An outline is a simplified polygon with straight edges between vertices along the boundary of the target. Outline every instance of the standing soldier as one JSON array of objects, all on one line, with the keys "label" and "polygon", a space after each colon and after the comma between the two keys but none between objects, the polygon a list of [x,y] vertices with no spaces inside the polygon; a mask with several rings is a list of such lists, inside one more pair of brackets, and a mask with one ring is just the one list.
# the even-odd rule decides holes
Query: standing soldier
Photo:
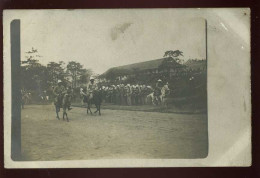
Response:
[{"label": "standing soldier", "polygon": [[117,86],[113,85],[112,95],[113,103],[114,104],[118,103],[117,102]]},{"label": "standing soldier", "polygon": [[98,89],[97,88],[97,84],[94,82],[94,78],[92,77],[90,77],[90,82],[87,87],[87,93],[89,97],[89,99],[92,99],[93,98],[93,94],[94,90]]},{"label": "standing soldier", "polygon": [[141,104],[144,105],[146,104],[146,100],[145,100],[147,95],[146,94],[147,92],[146,91],[147,89],[145,85],[142,85],[141,90],[141,95],[140,93],[141,97]]},{"label": "standing soldier", "polygon": [[129,105],[130,107],[131,103],[131,98],[132,90],[130,84],[127,84],[126,89],[127,105]]},{"label": "standing soldier", "polygon": [[115,100],[116,102],[115,103],[119,105],[120,105],[120,100],[121,102],[120,97],[120,85],[116,85],[115,90]]},{"label": "standing soldier", "polygon": [[112,103],[112,99],[113,101],[112,97],[113,91],[113,87],[111,85],[108,90],[108,102],[111,103]]},{"label": "standing soldier", "polygon": [[124,101],[125,97],[125,93],[124,84],[121,84],[120,87],[120,103],[121,105],[125,105],[125,99]]},{"label": "standing soldier", "polygon": [[139,85],[136,85],[134,90],[135,104],[136,105],[140,104],[139,103]]},{"label": "standing soldier", "polygon": [[131,101],[132,105],[133,105],[137,104],[135,102],[135,85],[132,85],[131,88],[132,92],[131,93]]}]

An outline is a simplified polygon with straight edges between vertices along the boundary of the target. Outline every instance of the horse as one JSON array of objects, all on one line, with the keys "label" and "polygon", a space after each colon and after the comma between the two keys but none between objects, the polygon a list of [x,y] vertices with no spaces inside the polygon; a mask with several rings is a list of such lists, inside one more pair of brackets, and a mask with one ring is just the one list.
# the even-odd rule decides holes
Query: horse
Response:
[{"label": "horse", "polygon": [[65,120],[65,116],[68,123],[69,121],[69,119],[67,114],[67,110],[69,106],[69,99],[70,95],[66,93],[65,94],[58,96],[58,98],[55,104],[57,119],[60,120],[59,116],[60,108],[64,109],[63,110],[63,120]]},{"label": "horse", "polygon": [[87,94],[82,97],[84,97],[83,102],[85,102],[87,105],[87,115],[90,112],[92,116],[91,105],[94,104],[95,104],[96,109],[98,109],[93,113],[97,113],[98,111],[99,115],[101,115],[100,106],[101,108],[102,98],[102,90],[94,90],[91,97],[91,94]]},{"label": "horse", "polygon": [[151,93],[146,96],[147,104],[154,104],[153,100],[154,102],[154,92],[153,92]]},{"label": "horse", "polygon": [[167,84],[163,86],[161,90],[161,96],[160,94],[161,104],[163,105],[167,104],[165,103],[165,99],[169,96],[170,92],[170,90]]}]

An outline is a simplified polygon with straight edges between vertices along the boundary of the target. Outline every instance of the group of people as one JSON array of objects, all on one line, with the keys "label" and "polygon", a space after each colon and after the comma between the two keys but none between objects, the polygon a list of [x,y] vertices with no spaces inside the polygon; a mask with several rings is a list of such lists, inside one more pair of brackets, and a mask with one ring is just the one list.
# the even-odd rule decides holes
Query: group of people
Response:
[{"label": "group of people", "polygon": [[138,85],[122,84],[106,86],[101,86],[98,88],[97,84],[93,87],[88,87],[84,90],[82,87],[80,90],[81,97],[85,95],[89,92],[91,94],[93,90],[102,90],[103,100],[106,103],[110,103],[120,105],[139,105],[154,104],[158,105],[162,100],[163,99],[161,96],[166,94],[166,89],[164,93],[163,87],[167,89],[167,93],[169,91],[168,84],[164,85],[163,86],[162,80],[159,79],[156,85],[153,89],[151,86],[147,85]]},{"label": "group of people", "polygon": [[[102,96],[103,102],[115,104],[120,105],[140,105],[153,104],[157,105],[161,103],[165,95],[169,94],[168,83],[163,84],[162,80],[158,80],[155,87],[152,87],[148,85],[132,84],[122,84],[106,86],[98,86],[95,82],[95,80],[92,76],[89,83],[86,88],[80,88],[80,95],[83,103],[87,96],[90,100],[93,96],[94,91],[102,91]],[[71,100],[73,96],[73,92],[71,87],[66,87],[61,80],[58,80],[57,86],[53,88],[54,102],[55,106],[58,106],[60,109],[62,106],[64,96],[67,96],[68,101],[68,105],[67,109],[71,111]],[[26,95],[21,95],[24,96]]]},{"label": "group of people", "polygon": [[126,84],[128,85],[120,84],[118,85],[104,86],[102,87],[104,99],[106,103],[111,103],[119,105],[142,105],[147,104],[146,96],[150,94],[153,90],[151,86],[141,85],[137,85],[139,84],[134,85]]}]

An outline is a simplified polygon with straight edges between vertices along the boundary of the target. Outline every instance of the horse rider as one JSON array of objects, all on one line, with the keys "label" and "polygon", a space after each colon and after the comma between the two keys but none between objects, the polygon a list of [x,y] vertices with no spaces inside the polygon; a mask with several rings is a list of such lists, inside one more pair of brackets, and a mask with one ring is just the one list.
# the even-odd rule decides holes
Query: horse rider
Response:
[{"label": "horse rider", "polygon": [[154,92],[155,99],[160,103],[161,101],[160,97],[161,93],[161,90],[163,86],[161,78],[160,80],[159,78],[156,84],[156,86]]},{"label": "horse rider", "polygon": [[54,88],[53,92],[55,97],[54,102],[55,105],[59,107],[57,108],[61,108],[62,106],[62,99],[63,95],[65,92],[65,86],[64,88],[63,84],[61,80],[58,80],[58,85]]},{"label": "horse rider", "polygon": [[87,94],[88,94],[90,98],[88,99],[92,99],[93,97],[93,92],[98,88],[96,83],[94,81],[94,77],[90,77],[90,82],[87,87]]},{"label": "horse rider", "polygon": [[[64,86],[61,80],[58,80],[58,85],[54,88],[53,92],[55,97],[54,104],[60,108],[62,107],[62,103],[63,95],[67,93],[68,93],[68,92]],[[71,110],[70,105],[69,103],[68,111],[69,110]]]},{"label": "horse rider", "polygon": [[168,96],[170,94],[169,83],[168,82],[162,87],[161,92],[161,101],[163,102],[166,96]]}]

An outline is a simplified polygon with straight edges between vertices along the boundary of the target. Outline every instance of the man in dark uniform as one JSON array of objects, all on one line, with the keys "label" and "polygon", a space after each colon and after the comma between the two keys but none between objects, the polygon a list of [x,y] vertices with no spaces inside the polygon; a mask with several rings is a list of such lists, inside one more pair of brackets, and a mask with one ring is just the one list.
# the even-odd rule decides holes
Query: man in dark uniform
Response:
[{"label": "man in dark uniform", "polygon": [[58,108],[58,112],[59,112],[61,107],[62,107],[62,98],[65,92],[65,87],[63,85],[61,80],[58,80],[58,85],[54,88],[53,92],[55,97],[54,100],[54,105]]},{"label": "man in dark uniform", "polygon": [[[69,93],[67,94],[71,95],[71,91],[70,90],[66,90],[66,89],[63,84],[61,80],[58,80],[58,86],[55,87],[53,91],[55,97],[54,101],[55,107],[56,105],[59,109],[58,110],[59,113],[61,106],[62,108],[62,101],[64,94]],[[73,108],[70,108],[70,102],[69,100],[68,110],[70,110]]]}]

